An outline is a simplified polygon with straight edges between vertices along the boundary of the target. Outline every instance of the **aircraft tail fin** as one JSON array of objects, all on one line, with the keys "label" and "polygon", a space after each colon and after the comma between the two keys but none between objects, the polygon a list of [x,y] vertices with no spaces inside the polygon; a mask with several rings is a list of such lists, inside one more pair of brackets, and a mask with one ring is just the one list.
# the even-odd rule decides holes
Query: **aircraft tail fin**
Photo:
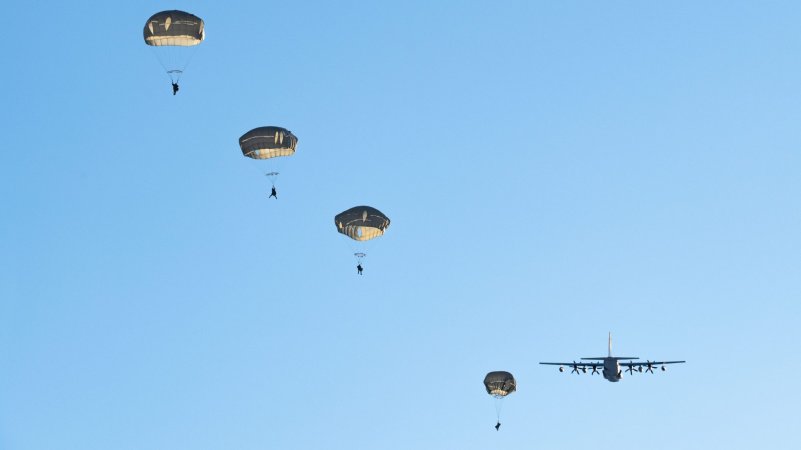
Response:
[{"label": "aircraft tail fin", "polygon": [[584,357],[579,359],[584,360],[604,360],[608,359],[621,360],[633,360],[640,359],[637,357],[613,357],[611,348],[612,346],[611,332],[609,332],[608,339],[608,357]]}]

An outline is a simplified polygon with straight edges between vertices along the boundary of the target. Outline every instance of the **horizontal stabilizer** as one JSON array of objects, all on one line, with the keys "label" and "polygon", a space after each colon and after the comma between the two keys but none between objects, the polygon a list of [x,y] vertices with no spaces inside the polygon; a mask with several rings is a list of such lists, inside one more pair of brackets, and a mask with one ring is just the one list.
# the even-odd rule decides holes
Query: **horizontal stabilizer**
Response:
[{"label": "horizontal stabilizer", "polygon": [[596,357],[588,358],[590,357],[586,357],[584,358],[579,358],[582,360],[604,360],[607,358],[605,357]]}]

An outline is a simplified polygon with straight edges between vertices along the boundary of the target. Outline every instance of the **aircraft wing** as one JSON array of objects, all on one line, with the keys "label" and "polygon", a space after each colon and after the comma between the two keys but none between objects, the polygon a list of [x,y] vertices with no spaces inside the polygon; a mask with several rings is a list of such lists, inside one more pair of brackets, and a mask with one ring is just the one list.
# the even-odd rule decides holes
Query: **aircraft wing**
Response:
[{"label": "aircraft wing", "polygon": [[603,366],[603,362],[592,362],[583,361],[579,362],[565,362],[561,363],[557,362],[541,362],[538,364],[545,365],[552,365],[570,367],[577,367],[581,368],[583,367],[590,368],[593,366],[599,367]]},{"label": "aircraft wing", "polygon": [[654,366],[660,365],[673,364],[684,363],[687,361],[648,361],[646,362],[641,361],[637,362],[620,362],[619,365],[624,367],[639,366],[646,366],[650,364]]}]

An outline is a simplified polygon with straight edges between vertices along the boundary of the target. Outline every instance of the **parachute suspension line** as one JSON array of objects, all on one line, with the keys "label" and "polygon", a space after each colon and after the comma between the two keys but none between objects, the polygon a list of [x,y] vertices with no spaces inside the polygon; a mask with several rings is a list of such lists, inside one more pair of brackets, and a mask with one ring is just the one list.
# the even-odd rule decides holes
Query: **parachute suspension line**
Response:
[{"label": "parachute suspension line", "polygon": [[150,49],[152,53],[170,80],[171,84],[174,81],[170,73],[171,71],[167,67],[162,60],[162,59],[156,51],[157,47],[149,46],[148,46]]},{"label": "parachute suspension line", "polygon": [[162,58],[158,54],[155,47],[151,47],[151,49],[154,53],[165,74],[169,79],[171,84],[173,83],[178,84],[183,71],[180,69],[171,69],[170,67],[174,66],[173,62],[176,58],[171,56],[170,50],[165,50],[165,47],[159,47],[160,51],[165,52],[166,59],[168,60],[166,65]]},{"label": "parachute suspension line", "polygon": [[357,264],[361,264],[368,253],[366,247],[365,242],[361,242],[355,241],[351,239],[347,239],[347,244],[351,254],[357,259]]},{"label": "parachute suspension line", "polygon": [[[263,176],[266,176],[270,181],[272,187],[275,187],[275,183],[279,174],[281,174],[277,171],[271,169],[275,168],[273,163],[269,168],[262,167],[265,160],[255,160],[255,164],[250,160],[251,164],[247,164],[250,166],[258,173]],[[263,164],[258,164],[262,162]]]},{"label": "parachute suspension line", "polygon": [[[184,72],[191,62],[197,50],[198,44],[189,49],[185,47],[173,46],[149,46],[153,54],[172,83],[179,83]],[[182,55],[189,53],[184,64],[180,67],[180,62],[183,60]]]},{"label": "parachute suspension line", "polygon": [[273,188],[275,187],[275,181],[276,181],[279,174],[279,172],[273,171],[265,173],[265,176],[267,176],[271,183]]},{"label": "parachute suspension line", "polygon": [[503,405],[503,397],[495,396],[494,397],[496,413],[496,418],[499,423],[500,420],[500,415]]},{"label": "parachute suspension line", "polygon": [[189,56],[186,62],[182,68],[181,68],[177,78],[175,81],[177,84],[180,80],[181,76],[182,76],[184,71],[188,68],[189,64],[191,63],[199,45],[194,45],[189,51]]}]

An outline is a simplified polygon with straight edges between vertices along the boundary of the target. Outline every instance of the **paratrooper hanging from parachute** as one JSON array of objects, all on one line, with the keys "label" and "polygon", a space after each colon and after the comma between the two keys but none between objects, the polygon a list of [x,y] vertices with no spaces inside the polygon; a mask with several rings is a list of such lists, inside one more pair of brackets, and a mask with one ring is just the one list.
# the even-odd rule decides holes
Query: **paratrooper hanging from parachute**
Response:
[{"label": "paratrooper hanging from parachute", "polygon": [[511,373],[504,371],[494,371],[489,373],[485,376],[484,383],[487,393],[495,398],[496,415],[497,421],[495,427],[497,432],[501,426],[500,419],[500,413],[503,405],[503,401],[506,396],[516,391],[516,381]]},{"label": "paratrooper hanging from parachute", "polygon": [[357,274],[362,275],[363,270],[362,261],[367,256],[366,249],[366,242],[376,238],[382,236],[390,224],[390,219],[380,211],[374,208],[367,206],[357,206],[337,214],[334,219],[338,232],[346,236],[356,242],[357,248],[354,249],[354,255],[357,259]]},{"label": "paratrooper hanging from parachute", "polygon": [[198,45],[205,39],[205,30],[204,21],[195,15],[186,12],[175,10],[170,10],[157,13],[150,17],[144,27],[143,33],[145,43],[152,48],[159,62],[166,72],[170,79],[174,96],[179,90],[179,82],[184,71],[188,65]]},{"label": "paratrooper hanging from parachute", "polygon": [[287,129],[275,126],[266,126],[253,129],[249,131],[239,138],[239,145],[244,156],[256,160],[263,161],[266,168],[265,176],[269,178],[272,184],[271,192],[268,198],[273,197],[277,200],[277,191],[275,186],[275,182],[279,173],[277,169],[278,164],[277,157],[289,156],[293,155],[298,141],[297,137]]}]

